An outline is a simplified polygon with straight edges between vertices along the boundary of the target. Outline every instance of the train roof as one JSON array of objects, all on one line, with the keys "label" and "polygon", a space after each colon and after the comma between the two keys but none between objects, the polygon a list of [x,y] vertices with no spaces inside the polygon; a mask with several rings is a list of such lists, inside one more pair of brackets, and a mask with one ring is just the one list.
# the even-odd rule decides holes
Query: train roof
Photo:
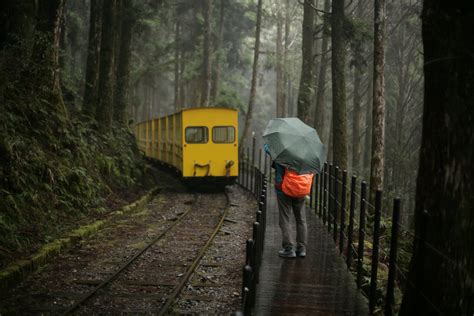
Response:
[{"label": "train roof", "polygon": [[218,109],[224,110],[237,111],[237,109],[224,107],[193,107],[191,108],[185,108],[175,113],[177,113],[186,111],[199,110]]}]

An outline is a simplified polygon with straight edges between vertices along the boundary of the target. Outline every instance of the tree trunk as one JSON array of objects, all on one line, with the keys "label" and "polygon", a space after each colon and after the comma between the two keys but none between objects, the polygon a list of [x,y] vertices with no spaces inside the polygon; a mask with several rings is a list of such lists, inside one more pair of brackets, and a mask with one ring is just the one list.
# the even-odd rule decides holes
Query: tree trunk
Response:
[{"label": "tree trunk", "polygon": [[95,117],[98,87],[99,65],[101,30],[101,10],[102,0],[91,0],[89,34],[87,60],[84,97],[82,110],[84,114],[91,117]]},{"label": "tree trunk", "polygon": [[474,181],[474,112],[472,108],[474,101],[472,90],[474,83],[474,44],[472,40],[472,31],[474,27],[474,11],[471,1],[461,1],[454,4],[445,1],[432,0],[423,2],[422,23],[422,31],[424,50],[424,67],[425,81],[422,141],[416,195],[415,220],[415,245],[409,273],[409,280],[399,315],[472,315],[474,308],[474,233]]},{"label": "tree trunk", "polygon": [[[330,34],[330,19],[326,13],[323,18],[323,35],[321,53],[322,53],[320,63],[318,80],[316,98],[316,102],[314,118],[314,125],[321,139],[324,140],[325,122],[325,107],[326,109],[325,100],[326,85],[328,58],[327,53],[329,44]],[[325,12],[329,12],[331,5],[330,0],[325,0],[324,9]]]},{"label": "tree trunk", "polygon": [[304,0],[304,15],[302,25],[302,65],[299,89],[298,100],[297,102],[298,106],[297,116],[303,121],[309,125],[311,118],[310,114],[310,110],[313,98],[313,83],[314,79],[313,68],[313,44],[314,38],[313,34],[314,18],[314,0]]},{"label": "tree trunk", "polygon": [[289,39],[290,28],[291,24],[290,13],[290,0],[286,0],[285,5],[285,25],[284,42],[285,40],[283,55],[283,65],[282,69],[283,73],[283,87],[282,98],[283,102],[282,109],[282,117],[287,117],[288,115],[289,99],[288,94],[288,70],[287,65],[288,61]]},{"label": "tree trunk", "polygon": [[99,124],[99,129],[104,132],[110,131],[113,114],[114,70],[114,30],[117,1],[115,0],[103,0],[102,24],[101,37],[100,65],[99,70],[99,81],[98,102],[96,112],[96,119]]},{"label": "tree trunk", "polygon": [[186,64],[185,63],[185,52],[183,47],[181,48],[180,57],[180,77],[179,98],[179,103],[180,109],[185,108],[186,108],[186,101],[187,103],[186,94],[186,82],[183,78],[185,71]]},{"label": "tree trunk", "polygon": [[224,33],[225,11],[227,4],[227,0],[221,0],[220,13],[219,19],[218,36],[216,41],[215,50],[216,54],[215,59],[215,64],[213,68],[214,72],[213,73],[213,77],[211,91],[211,100],[213,104],[214,104],[218,95],[220,86],[221,74],[221,65],[224,54],[222,50],[222,46]]},{"label": "tree trunk", "polygon": [[345,18],[344,9],[344,0],[333,0],[332,5],[332,32],[331,36],[332,40],[332,82],[333,104],[333,116],[332,120],[333,142],[333,154],[334,164],[338,166],[342,169],[347,169],[347,128],[346,105],[345,76],[345,54],[344,23]]},{"label": "tree trunk", "polygon": [[120,49],[118,53],[117,80],[115,87],[115,101],[114,118],[119,124],[126,124],[126,111],[128,103],[129,93],[130,64],[131,60],[131,53],[132,33],[136,20],[134,4],[134,0],[127,0],[122,2],[121,12],[120,17],[121,17],[120,26],[121,30],[120,39]]},{"label": "tree trunk", "polygon": [[283,58],[283,36],[282,32],[283,26],[283,19],[282,15],[281,8],[278,8],[277,17],[277,25],[276,48],[276,117],[285,117],[284,112],[285,107],[284,92],[285,87],[284,84],[284,74],[283,67],[284,63]]},{"label": "tree trunk", "polygon": [[32,59],[34,64],[41,65],[41,71],[38,75],[38,80],[42,86],[37,87],[40,94],[44,91],[49,91],[47,96],[54,110],[66,117],[68,115],[62,98],[62,94],[59,79],[60,66],[59,65],[59,46],[61,35],[61,27],[65,0],[40,0],[38,4],[37,21],[36,30],[38,34],[35,39],[33,47]]},{"label": "tree trunk", "polygon": [[37,6],[34,0],[25,0],[21,1],[0,1],[0,50],[2,50],[7,44],[17,44],[19,39],[28,43],[30,42],[35,28]]},{"label": "tree trunk", "polygon": [[246,141],[248,141],[250,137],[250,127],[252,123],[252,119],[253,111],[256,95],[257,78],[258,70],[258,63],[260,44],[261,21],[262,19],[262,0],[258,0],[257,12],[256,31],[255,39],[254,56],[253,68],[252,73],[251,88],[248,107],[245,120],[244,127],[240,143],[240,148],[244,147]]},{"label": "tree trunk", "polygon": [[364,127],[365,131],[364,139],[363,162],[364,177],[369,179],[370,175],[371,153],[372,129],[372,114],[373,92],[372,94],[373,88],[373,64],[369,67],[368,76],[368,89],[365,112],[365,123]]},{"label": "tree trunk", "polygon": [[[353,173],[360,174],[361,170],[360,161],[361,163],[361,133],[362,109],[361,105],[362,97],[362,82],[366,67],[363,58],[363,43],[359,42],[356,45],[354,52],[354,85],[353,108],[353,124],[352,143],[353,147],[352,158],[352,165]],[[363,19],[363,3],[359,1],[356,11],[356,17],[359,22]]]},{"label": "tree trunk", "polygon": [[385,5],[385,0],[376,0],[374,3],[374,59],[373,63],[374,67],[373,88],[372,128],[371,172],[370,175],[370,201],[375,201],[375,191],[378,189],[383,189],[384,167],[385,120],[385,102],[384,67],[385,63],[384,50],[384,45]]},{"label": "tree trunk", "polygon": [[202,70],[203,74],[201,98],[201,106],[208,107],[210,102],[211,80],[211,41],[211,24],[212,4],[212,0],[203,0],[204,29],[203,57],[203,66]]},{"label": "tree trunk", "polygon": [[181,46],[180,39],[180,25],[179,21],[180,17],[176,13],[175,32],[175,43],[174,51],[175,49],[174,72],[174,110],[175,112],[179,110],[180,106],[179,101],[180,97],[180,44]]}]

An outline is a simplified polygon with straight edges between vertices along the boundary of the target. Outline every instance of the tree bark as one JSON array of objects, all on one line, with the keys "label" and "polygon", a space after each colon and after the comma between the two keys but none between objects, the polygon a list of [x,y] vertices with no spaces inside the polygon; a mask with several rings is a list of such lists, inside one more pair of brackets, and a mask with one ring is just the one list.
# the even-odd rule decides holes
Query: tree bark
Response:
[{"label": "tree bark", "polygon": [[220,10],[218,32],[218,36],[216,41],[215,50],[216,53],[214,66],[213,69],[214,70],[211,91],[211,99],[212,103],[215,103],[217,97],[219,92],[220,87],[221,73],[221,65],[224,54],[222,50],[222,45],[223,41],[224,31],[225,13],[227,4],[227,0],[221,0],[220,6]]},{"label": "tree bark", "polygon": [[203,75],[201,95],[201,106],[208,107],[210,102],[211,82],[212,77],[211,68],[211,22],[212,4],[212,0],[203,0],[204,29],[203,57],[203,65],[202,69]]},{"label": "tree bark", "polygon": [[[59,47],[61,36],[61,27],[65,0],[39,0],[38,7],[36,31],[38,31],[33,48],[33,62],[41,66],[41,73],[37,75],[39,80],[44,86],[46,91],[52,92],[48,97],[53,108],[66,117],[68,115],[63,101],[59,78],[60,67],[59,64]],[[37,87],[40,92],[44,91],[42,87]]]},{"label": "tree bark", "polygon": [[385,132],[385,95],[384,72],[385,59],[384,52],[384,46],[385,6],[385,0],[376,0],[374,3],[374,59],[373,63],[374,67],[373,88],[372,128],[371,172],[370,175],[370,201],[375,201],[375,191],[378,189],[383,189],[384,169],[384,154]]},{"label": "tree bark", "polygon": [[283,58],[283,19],[282,15],[281,8],[278,8],[276,26],[277,26],[276,47],[276,117],[285,117],[284,112],[285,107],[284,92],[285,87],[284,84],[284,74],[283,67],[284,63]]},{"label": "tree bark", "polygon": [[7,44],[17,44],[19,39],[29,43],[32,37],[35,26],[37,6],[34,0],[25,0],[21,1],[0,1],[0,50],[2,50]]},{"label": "tree bark", "polygon": [[288,82],[289,82],[288,77],[288,72],[287,65],[288,61],[289,41],[290,28],[291,24],[290,15],[290,0],[286,0],[285,5],[285,17],[284,40],[283,61],[283,65],[282,69],[283,73],[283,87],[282,98],[283,102],[282,109],[282,117],[288,117],[289,100],[289,96],[288,98],[289,93]]},{"label": "tree bark", "polygon": [[98,102],[96,112],[96,119],[99,124],[99,129],[104,132],[110,131],[113,114],[114,70],[114,30],[117,1],[115,0],[103,0],[102,17],[101,44],[100,58],[99,75],[99,81]]},{"label": "tree bark", "polygon": [[369,67],[368,76],[368,89],[365,112],[365,123],[364,127],[365,131],[364,140],[363,161],[364,177],[369,179],[370,175],[371,155],[372,128],[372,114],[373,92],[372,94],[373,88],[373,64]]},{"label": "tree bark", "polygon": [[179,17],[177,13],[176,15],[175,30],[175,43],[174,51],[175,49],[174,72],[174,110],[175,112],[179,110],[180,108],[180,49],[181,51],[180,46],[181,45],[180,41],[180,26]]},{"label": "tree bark", "polygon": [[474,10],[471,1],[449,2],[437,0],[431,0],[423,2],[422,21],[422,31],[424,51],[424,67],[425,81],[422,141],[417,182],[415,216],[415,242],[407,286],[399,315],[472,315],[474,308],[474,218],[473,214],[474,204],[474,112],[472,108],[474,101],[472,90],[474,83],[474,44],[472,40],[472,31],[474,27]]},{"label": "tree bark", "polygon": [[333,0],[332,5],[332,32],[331,36],[332,40],[332,82],[333,104],[333,116],[332,120],[333,140],[333,153],[334,163],[342,169],[347,169],[347,128],[346,105],[345,76],[345,51],[344,28],[345,13],[344,12],[344,0]]},{"label": "tree bark", "polygon": [[[325,100],[326,84],[327,72],[328,58],[327,53],[329,45],[330,33],[330,19],[326,13],[323,18],[323,35],[321,52],[321,56],[318,79],[316,98],[316,103],[314,117],[314,125],[322,141],[324,141],[325,129]],[[330,0],[325,0],[324,7],[324,12],[329,12],[331,5]]]},{"label": "tree bark", "polygon": [[[359,42],[356,45],[354,52],[354,84],[353,107],[353,123],[352,144],[353,148],[352,155],[352,165],[353,173],[360,174],[361,170],[361,132],[362,110],[361,104],[362,98],[362,82],[366,67],[363,58],[363,43]],[[363,19],[363,2],[359,2],[356,11],[356,17],[359,22]]]},{"label": "tree bark", "polygon": [[254,58],[251,84],[251,88],[248,107],[245,120],[244,127],[241,139],[239,146],[240,148],[244,147],[246,141],[249,141],[250,127],[252,123],[253,116],[253,111],[256,95],[257,78],[258,70],[258,64],[260,45],[261,19],[262,21],[262,0],[258,0],[257,10],[256,33],[255,37]]},{"label": "tree bark", "polygon": [[310,111],[313,98],[313,83],[314,79],[313,68],[313,44],[314,38],[313,34],[314,18],[314,0],[304,0],[304,15],[302,25],[302,66],[300,80],[298,99],[297,103],[298,105],[297,116],[303,121],[309,125],[311,120]]},{"label": "tree bark", "polygon": [[122,2],[120,17],[120,33],[116,85],[115,83],[114,112],[114,117],[115,121],[122,125],[126,124],[126,110],[128,103],[129,95],[129,91],[131,52],[132,34],[136,19],[136,14],[133,0],[126,0]]},{"label": "tree bark", "polygon": [[101,28],[101,10],[102,0],[91,0],[89,34],[87,58],[86,71],[85,86],[83,104],[82,110],[84,114],[91,117],[95,117],[98,87],[99,67]]}]

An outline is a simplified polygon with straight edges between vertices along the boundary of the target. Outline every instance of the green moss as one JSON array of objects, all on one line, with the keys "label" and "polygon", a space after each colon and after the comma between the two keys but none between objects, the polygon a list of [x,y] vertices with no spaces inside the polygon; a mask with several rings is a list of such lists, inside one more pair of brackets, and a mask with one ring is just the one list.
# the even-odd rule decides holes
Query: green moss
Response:
[{"label": "green moss", "polygon": [[128,246],[134,249],[141,249],[145,247],[146,243],[145,241],[141,241],[134,243]]},{"label": "green moss", "polygon": [[[153,197],[158,191],[153,189],[139,199],[139,200],[124,207],[122,209],[111,214],[110,218],[103,220],[98,220],[90,224],[85,225],[73,230],[66,237],[57,239],[49,243],[44,245],[28,260],[20,260],[9,265],[0,271],[0,290],[6,289],[14,283],[20,280],[30,272],[38,269],[49,261],[62,251],[68,248],[73,244],[78,241],[95,234],[110,223],[112,219],[137,210],[139,215],[140,214],[148,211],[142,209]],[[139,247],[140,242],[133,246]]]},{"label": "green moss", "polygon": [[100,220],[88,225],[82,226],[72,232],[70,235],[71,238],[82,238],[87,237],[95,233],[105,224],[105,220]]}]

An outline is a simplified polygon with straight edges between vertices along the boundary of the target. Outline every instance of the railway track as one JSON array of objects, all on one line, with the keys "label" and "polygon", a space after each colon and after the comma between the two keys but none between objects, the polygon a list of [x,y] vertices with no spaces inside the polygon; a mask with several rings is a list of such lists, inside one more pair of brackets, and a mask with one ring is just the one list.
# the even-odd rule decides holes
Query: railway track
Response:
[{"label": "railway track", "polygon": [[[229,196],[225,193],[195,194],[191,207],[177,218],[159,234],[147,243],[113,273],[104,278],[100,283],[96,282],[91,290],[75,299],[74,303],[61,313],[65,315],[76,314],[129,312],[134,313],[149,313],[163,315],[171,311],[174,303],[210,245],[221,228],[230,206]],[[49,312],[55,313],[52,308]]]},{"label": "railway track", "polygon": [[[54,267],[38,274],[8,294],[4,292],[0,297],[0,315],[36,315],[145,314],[161,315],[171,312],[176,313],[183,303],[193,306],[200,296],[189,292],[190,288],[199,287],[204,290],[212,283],[213,288],[221,288],[214,280],[202,280],[201,270],[215,263],[212,254],[216,246],[213,240],[222,228],[218,243],[227,233],[229,222],[223,225],[227,215],[231,217],[229,195],[225,193],[203,194],[192,194],[172,189],[162,191],[145,209],[120,220],[95,238],[91,243],[87,243],[68,254],[61,255]],[[206,300],[217,298],[211,295]]]}]

